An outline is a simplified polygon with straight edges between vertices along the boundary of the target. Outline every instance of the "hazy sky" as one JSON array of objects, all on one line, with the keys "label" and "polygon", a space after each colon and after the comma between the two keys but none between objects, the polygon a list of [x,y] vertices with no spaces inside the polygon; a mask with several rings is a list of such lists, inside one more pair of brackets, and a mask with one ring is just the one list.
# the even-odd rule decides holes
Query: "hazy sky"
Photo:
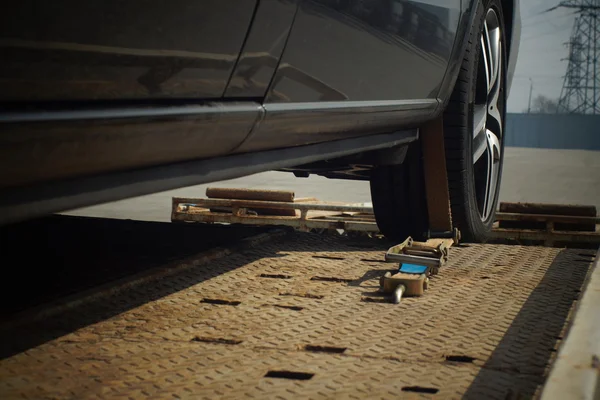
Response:
[{"label": "hazy sky", "polygon": [[542,12],[559,3],[561,0],[521,0],[522,30],[520,50],[514,79],[508,103],[508,112],[521,112],[527,108],[528,104],[530,84],[529,78],[533,79],[533,97],[542,94],[555,99],[559,98],[567,63],[560,60],[568,56],[568,48],[563,44],[569,40],[575,18],[573,10],[565,9],[559,9],[546,13]]}]

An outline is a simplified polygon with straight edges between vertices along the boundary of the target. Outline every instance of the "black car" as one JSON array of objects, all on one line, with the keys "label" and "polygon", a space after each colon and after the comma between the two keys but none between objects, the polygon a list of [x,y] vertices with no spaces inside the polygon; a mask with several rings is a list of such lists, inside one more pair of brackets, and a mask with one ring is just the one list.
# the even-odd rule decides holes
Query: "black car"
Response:
[{"label": "black car", "polygon": [[332,178],[370,180],[375,215],[383,234],[398,238],[426,227],[421,153],[418,138],[424,124],[442,119],[453,221],[467,239],[483,240],[490,231],[498,196],[502,165],[506,101],[516,62],[520,31],[519,0],[174,0],[170,1],[114,0],[23,0],[9,2],[0,16],[0,223],[9,223],[57,211],[274,169],[290,171],[301,177],[313,173]]}]

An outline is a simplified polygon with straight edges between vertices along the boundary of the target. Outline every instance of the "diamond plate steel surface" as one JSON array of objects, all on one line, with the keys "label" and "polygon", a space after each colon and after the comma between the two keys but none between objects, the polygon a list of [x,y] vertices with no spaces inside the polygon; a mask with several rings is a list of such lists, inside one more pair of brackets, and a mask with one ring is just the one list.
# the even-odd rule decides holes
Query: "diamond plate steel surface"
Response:
[{"label": "diamond plate steel surface", "polygon": [[594,255],[593,251],[497,245],[465,245],[451,249],[450,261],[432,281],[424,297],[403,299],[400,305],[389,304],[377,293],[378,279],[391,265],[382,262],[386,245],[376,240],[294,233],[161,278],[103,300],[83,303],[45,319],[22,319],[0,329],[0,397],[5,398],[383,398],[529,398],[538,394],[556,351]]}]

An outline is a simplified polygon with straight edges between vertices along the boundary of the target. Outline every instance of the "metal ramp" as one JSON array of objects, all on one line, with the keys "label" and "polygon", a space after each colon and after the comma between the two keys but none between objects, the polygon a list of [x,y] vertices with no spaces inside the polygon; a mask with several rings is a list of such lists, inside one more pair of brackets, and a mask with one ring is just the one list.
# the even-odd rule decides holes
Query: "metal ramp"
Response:
[{"label": "metal ramp", "polygon": [[389,304],[377,291],[387,245],[374,238],[328,235],[278,230],[217,254],[200,254],[141,277],[131,277],[57,307],[24,314],[1,325],[0,395],[5,398],[295,398],[530,398],[538,395],[561,343],[595,255],[594,251],[584,250],[478,244],[454,247],[449,261],[432,280],[426,296],[406,299],[399,305]]}]

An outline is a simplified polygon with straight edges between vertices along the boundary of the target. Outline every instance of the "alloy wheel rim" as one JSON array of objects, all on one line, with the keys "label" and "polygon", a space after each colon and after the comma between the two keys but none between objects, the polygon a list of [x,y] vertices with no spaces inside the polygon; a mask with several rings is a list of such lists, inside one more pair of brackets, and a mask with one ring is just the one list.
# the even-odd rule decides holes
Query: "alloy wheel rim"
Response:
[{"label": "alloy wheel rim", "polygon": [[502,117],[504,106],[503,102],[502,37],[501,27],[498,15],[494,9],[490,9],[487,13],[484,23],[484,28],[480,38],[479,63],[475,92],[475,96],[472,106],[473,123],[472,140],[472,158],[475,182],[475,191],[478,210],[482,221],[487,221],[493,213],[499,187],[502,147],[503,124]]}]

